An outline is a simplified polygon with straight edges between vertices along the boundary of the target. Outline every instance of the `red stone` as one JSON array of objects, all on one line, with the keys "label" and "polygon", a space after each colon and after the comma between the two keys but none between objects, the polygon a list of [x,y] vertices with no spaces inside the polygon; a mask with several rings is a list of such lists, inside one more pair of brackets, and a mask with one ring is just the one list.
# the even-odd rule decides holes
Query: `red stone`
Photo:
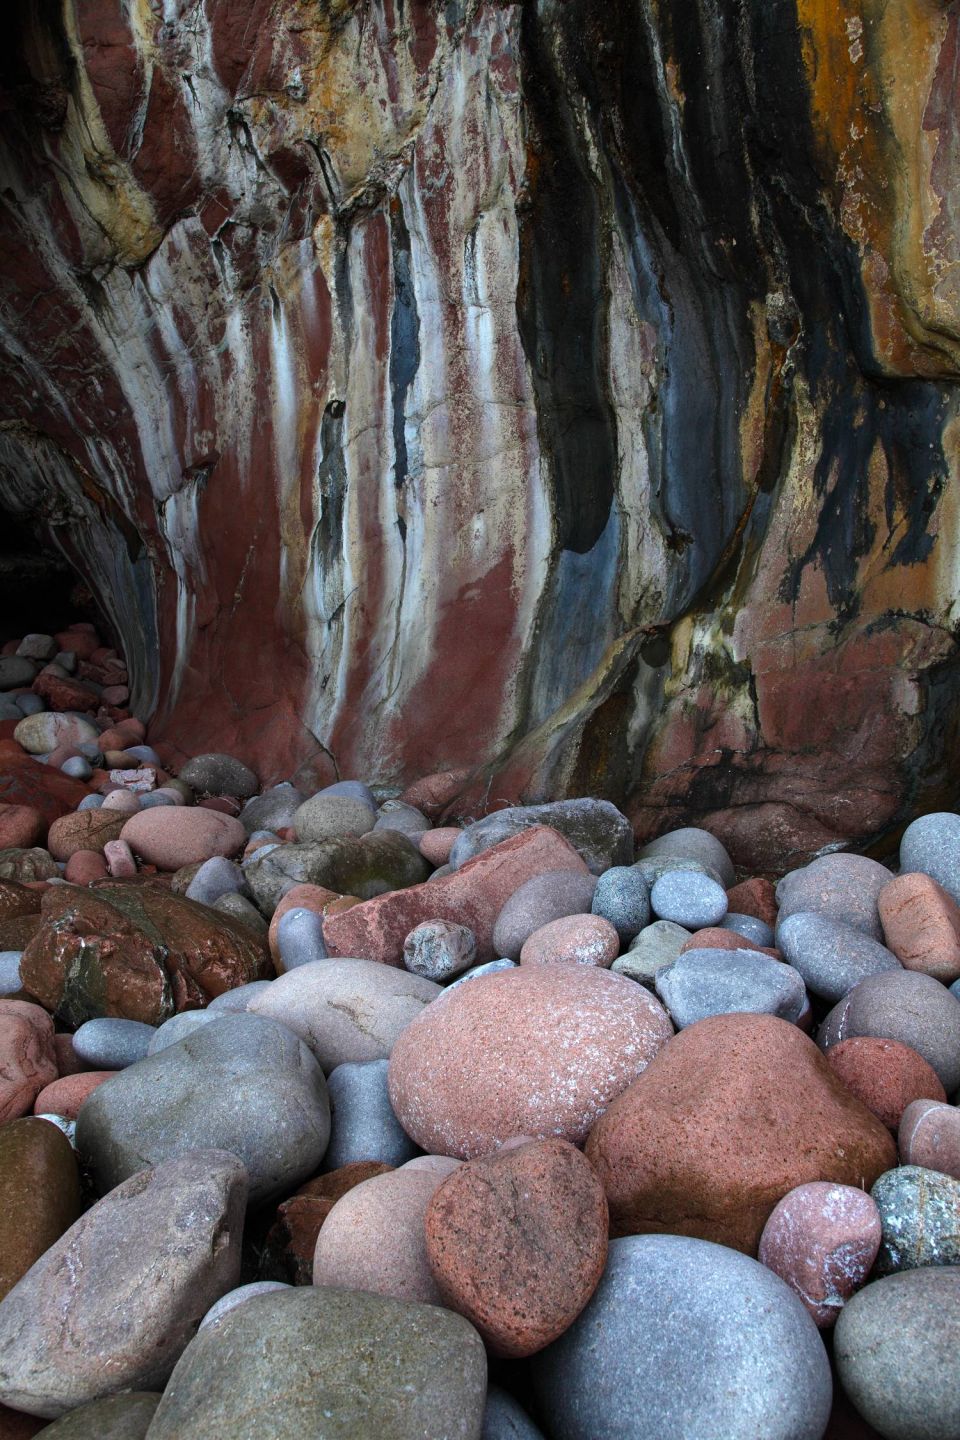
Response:
[{"label": "red stone", "polygon": [[0,804],[0,850],[11,848],[31,848],[42,844],[47,830],[47,822],[39,810],[32,806]]},{"label": "red stone", "polygon": [[39,1005],[17,1000],[0,1000],[0,1123],[28,1114],[38,1093],[57,1078],[53,1023],[49,1015]]},{"label": "red stone", "polygon": [[791,1286],[820,1329],[830,1328],[836,1322],[843,1304],[865,1283],[878,1252],[882,1236],[881,1218],[877,1205],[866,1192],[853,1187],[826,1182],[811,1182],[794,1189],[778,1202],[765,1225],[759,1245],[758,1259]]},{"label": "red stone", "polygon": [[780,952],[773,948],[761,946],[736,932],[719,927],[705,927],[693,933],[683,945],[680,953],[703,948],[717,948],[727,950],[747,949],[759,952],[776,959],[781,959]]},{"label": "red stone", "polygon": [[431,820],[436,820],[450,807],[457,796],[470,780],[472,772],[468,769],[461,768],[437,772],[416,780],[403,791],[400,797],[401,801],[418,809]]},{"label": "red stone", "polygon": [[33,681],[32,690],[46,701],[48,709],[58,712],[74,711],[83,713],[95,711],[99,702],[97,693],[81,682],[71,679],[66,679],[42,670]]},{"label": "red stone", "polygon": [[61,1078],[87,1072],[89,1068],[84,1060],[77,1055],[74,1049],[72,1035],[68,1033],[57,1033],[54,1038],[57,1066]]},{"label": "red stone", "polygon": [[135,854],[164,870],[174,871],[186,865],[198,863],[215,856],[230,857],[241,851],[246,842],[246,832],[238,819],[198,807],[189,808],[165,807],[149,809],[127,819],[118,835],[125,840]]},{"label": "red stone", "polygon": [[0,802],[11,805],[26,806],[39,812],[48,824],[76,808],[85,797],[92,793],[87,785],[32,759],[14,742],[0,742]]},{"label": "red stone", "polygon": [[443,1303],[427,1259],[424,1218],[432,1195],[444,1178],[441,1172],[402,1167],[353,1187],[332,1207],[318,1234],[314,1259],[313,1284],[367,1291],[400,1299],[436,1305]]},{"label": "red stone", "polygon": [[904,1109],[913,1101],[924,1100],[947,1101],[944,1088],[936,1073],[924,1058],[907,1045],[895,1040],[870,1036],[860,1036],[847,1039],[831,1047],[826,1053],[827,1062],[846,1087],[891,1130],[897,1132]]},{"label": "red stone", "polygon": [[105,877],[109,871],[102,851],[81,849],[74,851],[67,862],[64,878],[72,884],[87,886]]},{"label": "red stone", "polygon": [[589,1300],[602,1276],[607,1254],[608,1215],[605,1194],[591,1166],[579,1150],[559,1138],[517,1145],[458,1167],[435,1191],[425,1213],[427,1259],[445,1305],[469,1319],[494,1354],[512,1359],[532,1355],[566,1331]]},{"label": "red stone", "polygon": [[906,969],[930,975],[947,985],[960,976],[960,908],[948,893],[932,878],[922,873],[907,873],[898,876],[883,887],[878,897],[878,909],[886,943]]},{"label": "red stone", "polygon": [[533,876],[555,869],[589,871],[578,852],[556,831],[537,825],[490,848],[447,876],[375,898],[352,907],[348,912],[329,918],[324,925],[325,942],[330,954],[370,959],[393,965],[402,965],[403,941],[414,927],[428,919],[444,919],[468,926],[477,938],[478,963],[494,958],[492,931],[500,910],[515,890]]},{"label": "red stone", "polygon": [[91,1092],[105,1080],[111,1078],[118,1072],[90,1070],[63,1076],[44,1087],[34,1100],[33,1111],[35,1115],[50,1114],[60,1115],[68,1119],[76,1119],[81,1105]]},{"label": "red stone", "polygon": [[78,851],[102,851],[107,841],[118,839],[128,817],[111,810],[101,809],[78,811],[55,820],[49,830],[47,848],[56,860],[67,861]]},{"label": "red stone", "polygon": [[898,1145],[902,1164],[919,1166],[944,1173],[960,1180],[960,1111],[954,1105],[921,1098],[912,1102],[903,1110],[898,1131]]},{"label": "red stone", "polygon": [[521,965],[576,964],[609,967],[621,951],[618,932],[609,921],[593,914],[565,916],[542,925],[530,935],[522,945],[519,958]]},{"label": "red stone", "polygon": [[80,628],[71,627],[70,629],[57,633],[54,638],[60,651],[77,653],[78,658],[89,659],[99,647],[99,640],[96,634]]},{"label": "red stone", "polygon": [[447,863],[454,844],[462,832],[458,827],[442,827],[423,832],[416,837],[421,854],[432,864],[438,867]]},{"label": "red stone", "polygon": [[727,890],[728,909],[731,913],[749,915],[760,919],[772,928],[776,925],[778,910],[775,895],[775,886],[770,880],[763,877],[752,877]]}]

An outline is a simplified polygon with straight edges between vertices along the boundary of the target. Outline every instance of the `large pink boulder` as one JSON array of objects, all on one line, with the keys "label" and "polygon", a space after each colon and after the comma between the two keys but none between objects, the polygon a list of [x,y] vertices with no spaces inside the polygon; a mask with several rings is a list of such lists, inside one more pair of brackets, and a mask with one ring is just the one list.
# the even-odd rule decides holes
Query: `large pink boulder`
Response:
[{"label": "large pink boulder", "polygon": [[156,807],[136,814],[125,821],[119,836],[145,861],[165,871],[175,871],[183,866],[200,863],[214,856],[229,857],[242,850],[246,842],[246,830],[237,818],[204,808]]},{"label": "large pink boulder", "polygon": [[491,847],[447,876],[373,898],[325,921],[324,938],[330,955],[361,957],[396,966],[403,965],[403,940],[417,925],[427,920],[442,919],[465,925],[473,931],[477,941],[477,960],[481,963],[494,958],[493,927],[508,897],[533,876],[555,870],[577,870],[588,874],[587,866],[573,846],[556,831],[538,825]]},{"label": "large pink boulder", "polygon": [[40,1005],[16,1000],[0,1000],[0,1123],[29,1114],[35,1099],[42,1089],[57,1079],[57,1070],[53,1020]]},{"label": "large pink boulder", "polygon": [[610,1102],[636,1079],[674,1032],[665,1011],[653,995],[629,979],[592,966],[550,965],[515,968],[464,981],[429,1005],[398,1037],[391,1057],[388,1080],[391,1103],[405,1130],[424,1150],[466,1158],[488,1154],[512,1136],[558,1136],[578,1145]]}]

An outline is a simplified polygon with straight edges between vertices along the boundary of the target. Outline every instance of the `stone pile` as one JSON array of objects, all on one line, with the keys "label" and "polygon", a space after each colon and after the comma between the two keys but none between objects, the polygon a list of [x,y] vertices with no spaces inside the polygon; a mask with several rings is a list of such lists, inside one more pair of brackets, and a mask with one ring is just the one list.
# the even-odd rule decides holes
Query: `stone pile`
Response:
[{"label": "stone pile", "polygon": [[670,831],[636,853],[629,823],[609,801],[585,798],[504,810],[451,824],[430,776],[402,794],[350,779],[312,792],[289,781],[266,787],[239,757],[206,754],[178,764],[129,713],[123,662],[85,626],[5,646],[0,675],[0,1440],[45,1433],[53,1440],[338,1437],[588,1440],[615,1436],[790,1440],[869,1436],[955,1440],[960,1428],[960,814],[923,815],[903,833],[897,869],[860,855],[830,853],[779,879],[738,875],[723,845],[703,829]]}]

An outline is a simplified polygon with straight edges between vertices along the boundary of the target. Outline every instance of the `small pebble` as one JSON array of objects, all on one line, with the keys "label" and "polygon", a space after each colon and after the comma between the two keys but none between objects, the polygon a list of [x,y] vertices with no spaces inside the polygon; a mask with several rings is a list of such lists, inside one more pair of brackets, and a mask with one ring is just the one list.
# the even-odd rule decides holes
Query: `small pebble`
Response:
[{"label": "small pebble", "polygon": [[720,923],[722,928],[730,930],[763,947],[775,947],[775,930],[764,921],[753,915],[729,912]]},{"label": "small pebble", "polygon": [[960,1265],[960,1179],[912,1164],[885,1172],[873,1185],[871,1193],[880,1213],[883,1234],[875,1269],[878,1275],[923,1267]]},{"label": "small pebble", "polygon": [[78,780],[88,780],[92,774],[92,768],[88,760],[81,756],[75,756],[65,761],[60,768],[63,773]]},{"label": "small pebble", "polygon": [[881,1215],[874,1200],[857,1187],[827,1182],[811,1182],[793,1189],[776,1204],[762,1232],[758,1254],[759,1261],[775,1272],[794,1290],[820,1330],[834,1325],[845,1302],[865,1283],[881,1244]]},{"label": "small pebble", "polygon": [[277,944],[279,955],[278,971],[284,973],[303,965],[328,958],[328,953],[324,942],[322,917],[313,911],[302,907],[298,907],[287,911],[281,918],[277,928]]},{"label": "small pebble", "polygon": [[672,871],[660,876],[653,885],[650,897],[652,910],[658,918],[672,921],[692,930],[720,924],[727,912],[726,891],[720,883],[696,872]]},{"label": "small pebble", "polygon": [[622,944],[629,944],[650,921],[650,892],[643,875],[633,866],[613,866],[598,878],[591,907],[592,913],[605,919],[614,926]]},{"label": "small pebble", "polygon": [[116,811],[125,814],[135,814],[140,810],[143,797],[121,787],[110,791],[103,798],[103,808]]},{"label": "small pebble", "polygon": [[92,1019],[81,1025],[73,1035],[73,1047],[76,1054],[89,1066],[96,1069],[120,1070],[138,1062],[146,1057],[150,1042],[156,1033],[155,1027],[132,1020],[112,1017]]},{"label": "small pebble", "polygon": [[230,860],[215,855],[201,864],[185,892],[188,899],[211,906],[223,895],[231,893],[238,894],[247,890],[241,867]]},{"label": "small pebble", "polygon": [[32,692],[26,692],[17,696],[15,703],[20,713],[25,717],[43,712],[46,707],[45,702],[42,697]]},{"label": "small pebble", "polygon": [[375,1161],[398,1167],[418,1155],[418,1149],[406,1134],[393,1112],[387,1090],[388,1061],[384,1060],[340,1064],[332,1069],[327,1079],[331,1110],[331,1135],[322,1168],[328,1172],[356,1162]]},{"label": "small pebble", "polygon": [[898,1134],[898,1146],[902,1164],[934,1170],[960,1180],[960,1111],[953,1105],[926,1099],[914,1100],[902,1113]]},{"label": "small pebble", "polygon": [[475,964],[477,953],[477,942],[473,931],[466,926],[438,919],[424,922],[414,928],[405,938],[403,945],[404,967],[411,972],[440,983],[461,974]]},{"label": "small pebble", "polygon": [[137,874],[137,865],[132,851],[125,841],[119,839],[105,843],[103,852],[109,874],[115,878],[131,877]]},{"label": "small pebble", "polygon": [[22,987],[20,975],[20,962],[23,951],[0,951],[0,998],[4,998],[17,995]]},{"label": "small pebble", "polygon": [[861,930],[830,917],[811,912],[797,911],[779,923],[776,930],[776,943],[785,959],[801,973],[811,993],[835,1003],[867,977],[903,969],[895,955]]},{"label": "small pebble", "polygon": [[77,807],[78,811],[92,810],[103,808],[105,797],[99,794],[91,794],[86,796],[82,799]]},{"label": "small pebble", "polygon": [[645,985],[650,989],[654,989],[657,975],[676,960],[692,932],[670,921],[658,920],[647,926],[634,938],[627,953],[614,961],[611,970]]},{"label": "small pebble", "polygon": [[620,952],[620,939],[614,926],[603,917],[591,914],[567,916],[553,921],[533,932],[524,943],[520,952],[521,966],[564,964],[574,964],[608,968]]}]

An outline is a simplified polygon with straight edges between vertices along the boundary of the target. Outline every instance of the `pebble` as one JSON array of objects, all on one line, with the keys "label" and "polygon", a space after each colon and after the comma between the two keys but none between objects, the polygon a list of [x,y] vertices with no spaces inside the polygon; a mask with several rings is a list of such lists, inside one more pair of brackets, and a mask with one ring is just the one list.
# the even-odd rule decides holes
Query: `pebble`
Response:
[{"label": "pebble", "polygon": [[863,1035],[843,1041],[826,1052],[828,1063],[843,1082],[891,1131],[897,1131],[904,1111],[910,1103],[920,1100],[946,1101],[946,1094],[935,1072],[916,1051],[898,1041]]},{"label": "pebble", "polygon": [[199,1325],[200,1330],[218,1323],[232,1310],[257,1296],[291,1289],[291,1286],[282,1282],[268,1280],[249,1283],[232,1290],[217,1300],[204,1316]]},{"label": "pebble", "polygon": [[107,841],[119,838],[126,823],[125,816],[102,809],[98,810],[73,812],[54,821],[50,827],[46,846],[55,860],[67,861],[78,851],[95,851],[101,854]]},{"label": "pebble", "polygon": [[55,1114],[69,1120],[76,1120],[80,1107],[89,1094],[100,1084],[114,1076],[116,1070],[88,1070],[78,1073],[65,1075],[45,1087],[39,1094],[34,1103],[34,1114],[39,1115]]},{"label": "pebble", "polygon": [[319,1232],[314,1258],[313,1283],[319,1286],[335,1286],[434,1305],[444,1304],[428,1260],[425,1229],[426,1208],[445,1175],[438,1171],[398,1169],[374,1177],[350,1189],[331,1209]]},{"label": "pebble", "polygon": [[120,1070],[145,1058],[151,1041],[156,1033],[155,1027],[133,1020],[117,1018],[99,1018],[90,1020],[79,1026],[73,1036],[74,1051],[84,1063],[96,1069]]},{"label": "pebble", "polygon": [[272,832],[279,828],[286,828],[293,825],[296,811],[306,798],[299,789],[287,781],[267,789],[247,801],[238,817],[250,836],[259,831]]},{"label": "pebble", "polygon": [[[179,778],[196,793],[214,796],[232,796],[245,800],[255,796],[260,788],[258,778],[250,768],[232,756],[220,753],[207,753],[192,758],[180,767]],[[159,763],[159,758],[152,751],[149,756],[143,755],[138,757]],[[135,747],[127,753],[134,753],[150,747]]]},{"label": "pebble", "polygon": [[75,714],[55,712],[40,712],[26,717],[18,723],[14,731],[14,739],[29,755],[42,756],[50,753],[60,745],[75,745],[85,740],[97,741],[98,735],[96,727],[89,721]]},{"label": "pebble", "polygon": [[173,810],[167,808],[147,809],[126,819],[119,836],[145,861],[165,871],[174,871],[186,865],[200,863],[214,856],[233,857],[246,843],[246,831],[236,818],[198,807]]},{"label": "pebble", "polygon": [[779,923],[776,930],[776,942],[785,959],[800,972],[811,993],[832,1003],[839,1001],[858,983],[872,975],[901,970],[900,962],[892,952],[855,927],[813,912],[798,911]]},{"label": "pebble", "polygon": [[956,903],[960,904],[960,815],[952,812],[935,812],[917,818],[906,827],[900,843],[900,873],[921,872],[936,881]]},{"label": "pebble", "polygon": [[347,835],[359,837],[374,829],[377,813],[364,801],[350,796],[322,794],[306,799],[296,810],[292,822],[299,842],[319,842]]},{"label": "pebble", "polygon": [[53,1023],[47,1012],[39,1005],[15,999],[2,999],[0,1003],[0,1124],[30,1113],[37,1095],[58,1076]]},{"label": "pebble", "polygon": [[693,932],[671,921],[659,920],[641,930],[631,943],[629,951],[613,962],[611,969],[653,989],[655,985],[657,975],[676,960]]},{"label": "pebble", "polygon": [[723,843],[709,832],[699,827],[684,827],[667,833],[648,843],[638,853],[637,860],[669,858],[673,859],[694,860],[716,873],[725,890],[735,884],[735,869]]},{"label": "pebble", "polygon": [[667,1234],[634,1236],[612,1240],[604,1276],[587,1308],[563,1335],[529,1363],[533,1387],[541,1411],[552,1418],[551,1432],[568,1440],[598,1440],[598,1436],[629,1436],[631,1440],[698,1439],[706,1436],[734,1440],[822,1440],[830,1414],[832,1390],[829,1361],[813,1321],[793,1292],[776,1275],[749,1257],[696,1238]]},{"label": "pebble", "polygon": [[105,878],[108,872],[105,856],[102,850],[78,849],[71,854],[64,867],[64,879],[74,885],[87,886]]},{"label": "pebble", "polygon": [[387,830],[397,830],[417,842],[422,834],[431,828],[431,821],[417,808],[397,800],[392,799],[384,802],[378,809],[375,820],[375,828],[380,831]]},{"label": "pebble", "polygon": [[468,982],[483,976],[517,968],[517,963],[506,957],[501,957],[473,967],[464,973],[446,987],[444,994],[449,993],[462,983]]},{"label": "pebble", "polygon": [[97,810],[103,807],[105,802],[105,797],[98,794],[91,794],[86,796],[82,799],[77,807],[77,811],[81,812],[89,810]]},{"label": "pebble", "polygon": [[64,774],[76,779],[84,781],[89,780],[93,772],[92,767],[87,759],[82,756],[75,756],[64,761],[60,768]]},{"label": "pebble", "polygon": [[22,951],[0,951],[0,998],[10,998],[18,995],[22,987],[20,972],[20,963]]},{"label": "pebble", "polygon": [[32,692],[26,692],[16,696],[16,705],[21,715],[26,716],[38,714],[44,711],[46,707],[42,697]]},{"label": "pebble", "polygon": [[826,1182],[813,1182],[796,1187],[777,1203],[765,1225],[760,1240],[758,1258],[792,1288],[821,1330],[834,1325],[844,1304],[865,1283],[876,1258],[881,1240],[881,1218],[875,1200],[856,1187]]},{"label": "pebble", "polygon": [[882,942],[883,936],[878,910],[878,898],[882,888],[894,877],[887,868],[867,857],[853,854],[838,853],[820,857],[806,866],[785,875],[776,887],[780,923],[796,912],[812,912],[854,927],[878,942]]},{"label": "pebble", "polygon": [[480,1440],[544,1440],[543,1432],[537,1428],[515,1398],[496,1384],[488,1383],[486,1401]]},{"label": "pebble", "polygon": [[425,831],[416,836],[416,842],[421,853],[433,865],[440,867],[447,863],[454,844],[460,833],[459,827],[443,827]]},{"label": "pebble", "polygon": [[602,917],[590,914],[568,916],[554,921],[533,932],[523,944],[520,954],[520,965],[575,964],[607,968],[617,958],[620,948],[620,939],[614,926]]},{"label": "pebble", "polygon": [[137,872],[136,861],[129,846],[125,841],[119,839],[105,842],[103,855],[109,874],[115,878],[123,878],[135,876]]},{"label": "pebble", "polygon": [[833,1349],[839,1379],[862,1417],[888,1440],[955,1440],[960,1432],[960,1268],[927,1268],[902,1272],[874,1281],[856,1294],[843,1309],[836,1326]]},{"label": "pebble", "polygon": [[[155,1029],[147,1047],[146,1055],[153,1055],[162,1050],[181,1041],[198,1029],[216,1019],[223,1011],[211,1007],[201,1010],[186,1011],[172,1016]],[[237,991],[229,991],[226,995],[235,995]]]},{"label": "pebble", "polygon": [[795,1023],[804,1009],[806,994],[802,977],[793,967],[751,950],[687,949],[674,963],[658,972],[654,987],[679,1030],[707,1017],[737,1012],[774,1015]]},{"label": "pebble", "polygon": [[324,1170],[329,1171],[360,1162],[373,1161],[394,1167],[401,1166],[417,1154],[416,1147],[404,1131],[391,1107],[387,1086],[388,1063],[385,1059],[356,1063],[344,1063],[331,1070],[327,1080],[331,1109],[331,1134],[323,1162]]},{"label": "pebble", "polygon": [[359,1162],[313,1178],[297,1189],[292,1196],[277,1207],[276,1217],[265,1238],[259,1269],[261,1277],[276,1279],[295,1285],[311,1285],[315,1250],[320,1228],[336,1202],[354,1186],[378,1174],[387,1173],[391,1167],[375,1162]]},{"label": "pebble", "polygon": [[308,1286],[256,1297],[201,1331],[187,1348],[163,1396],[151,1426],[150,1440],[251,1440],[255,1437],[381,1437],[385,1440],[423,1440],[427,1436],[455,1440],[478,1440],[483,1412],[487,1365],[482,1343],[470,1324],[449,1311],[353,1290]]},{"label": "pebble", "polygon": [[727,911],[728,913],[720,923],[721,927],[736,933],[762,947],[774,947],[776,940],[774,928],[763,920],[753,915]]},{"label": "pebble", "polygon": [[518,961],[524,943],[533,932],[552,921],[566,916],[590,911],[598,882],[597,877],[583,870],[555,869],[533,876],[514,890],[498,913],[492,932],[492,945],[498,956]]},{"label": "pebble", "polygon": [[671,921],[691,930],[720,924],[727,911],[726,893],[722,885],[708,876],[688,871],[672,871],[658,877],[651,889],[650,900],[652,911],[658,918]]},{"label": "pebble", "polygon": [[450,860],[453,869],[457,870],[468,860],[497,844],[535,826],[546,826],[564,836],[583,859],[591,872],[598,876],[613,865],[627,865],[633,860],[633,831],[628,819],[608,801],[585,798],[579,798],[538,805],[505,808],[475,822],[464,829],[453,848]]},{"label": "pebble", "polygon": [[234,893],[225,893],[214,902],[213,908],[252,928],[258,936],[267,939],[269,931],[268,923],[249,899]]},{"label": "pebble", "polygon": [[902,874],[889,882],[881,891],[878,900],[878,909],[887,945],[906,969],[930,975],[947,985],[960,978],[960,908],[950,894],[932,878],[918,872]]},{"label": "pebble", "polygon": [[408,933],[403,943],[403,962],[406,970],[438,983],[444,983],[474,966],[477,956],[477,943],[475,935],[469,927],[444,920],[434,920],[421,923]]},{"label": "pebble", "polygon": [[955,1106],[927,1099],[914,1100],[902,1113],[898,1134],[898,1146],[902,1164],[921,1167],[941,1172],[960,1180],[960,1111]]},{"label": "pebble", "polygon": [[902,970],[867,977],[827,1014],[817,1034],[817,1044],[825,1051],[842,1040],[865,1035],[897,1040],[918,1052],[934,1070],[948,1095],[952,1095],[960,1085],[960,1001],[932,977]]},{"label": "pebble", "polygon": [[872,1187],[871,1195],[879,1210],[883,1234],[876,1265],[877,1275],[922,1267],[960,1265],[960,1180],[940,1172],[913,1165],[903,1165],[881,1175]]},{"label": "pebble", "polygon": [[296,907],[286,911],[279,921],[276,932],[277,968],[279,974],[286,973],[300,966],[328,958],[323,936],[323,917],[308,908]]},{"label": "pebble", "polygon": [[361,781],[353,779],[349,779],[332,783],[316,793],[321,796],[346,796],[362,802],[375,812],[377,808],[377,801],[371,789]]},{"label": "pebble", "polygon": [[606,919],[617,931],[621,944],[627,945],[649,922],[651,917],[649,888],[641,873],[633,866],[612,866],[599,877],[591,906],[592,913]]},{"label": "pebble", "polygon": [[239,894],[247,891],[243,872],[238,864],[221,856],[214,856],[202,863],[185,891],[187,898],[212,907],[220,897],[226,894]]},{"label": "pebble", "polygon": [[56,653],[57,647],[54,638],[48,634],[37,632],[33,632],[24,636],[17,647],[15,655],[25,657],[31,660],[43,662],[52,659]]},{"label": "pebble", "polygon": [[0,691],[4,692],[31,685],[37,672],[37,667],[30,658],[14,655],[0,656]]}]

